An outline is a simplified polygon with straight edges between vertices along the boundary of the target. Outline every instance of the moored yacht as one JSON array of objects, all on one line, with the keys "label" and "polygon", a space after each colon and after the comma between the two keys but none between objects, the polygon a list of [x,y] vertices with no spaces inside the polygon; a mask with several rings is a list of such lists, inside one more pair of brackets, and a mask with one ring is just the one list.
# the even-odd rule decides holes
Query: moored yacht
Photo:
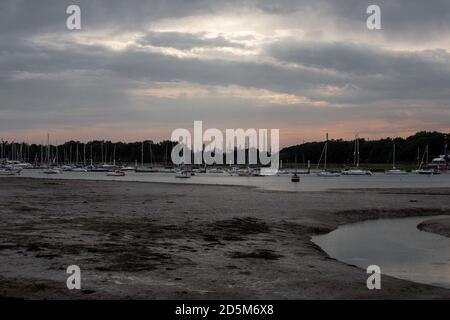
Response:
[{"label": "moored yacht", "polygon": [[393,165],[392,169],[386,171],[385,173],[389,175],[406,175],[407,173],[406,171],[397,169],[395,164],[396,150],[396,145],[394,142],[393,147]]},{"label": "moored yacht", "polygon": [[369,170],[361,169],[355,168],[357,169],[348,169],[341,171],[341,175],[359,176],[363,176],[372,175],[372,172]]},{"label": "moored yacht", "polygon": [[441,173],[438,169],[434,167],[430,167],[428,163],[429,151],[428,144],[425,149],[424,153],[421,159],[418,169],[411,171],[415,174],[428,175],[440,174]]},{"label": "moored yacht", "polygon": [[362,169],[359,168],[360,163],[359,154],[359,149],[360,151],[359,144],[359,137],[358,133],[355,137],[354,159],[354,163],[355,167],[353,168],[345,169],[341,171],[342,176],[343,175],[352,176],[363,176],[372,175],[372,173],[370,170]]},{"label": "moored yacht", "polygon": [[327,170],[327,162],[328,144],[328,132],[326,135],[326,140],[324,148],[322,152],[322,154],[319,160],[318,167],[319,165],[323,154],[324,156],[324,169],[320,172],[317,175],[321,177],[337,177],[341,175],[337,172],[334,172]]}]

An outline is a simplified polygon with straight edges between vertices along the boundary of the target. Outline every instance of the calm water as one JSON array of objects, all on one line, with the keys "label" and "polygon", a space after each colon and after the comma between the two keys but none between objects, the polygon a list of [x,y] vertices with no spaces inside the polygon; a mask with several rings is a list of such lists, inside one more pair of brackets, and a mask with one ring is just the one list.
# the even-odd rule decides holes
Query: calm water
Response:
[{"label": "calm water", "polygon": [[450,238],[422,231],[416,228],[421,221],[445,216],[435,216],[433,217],[422,217],[391,219],[372,220],[343,226],[328,234],[320,236],[313,237],[312,241],[318,245],[327,252],[329,256],[349,264],[355,265],[365,269],[370,265],[378,265],[381,269],[382,274],[386,274],[396,277],[422,283],[434,285],[450,289]]},{"label": "calm water", "polygon": [[88,173],[67,172],[56,175],[49,175],[43,174],[41,170],[24,170],[21,174],[22,177],[35,177],[57,179],[78,179],[101,180],[113,180],[174,183],[231,185],[254,186],[269,190],[292,191],[322,191],[330,189],[365,188],[415,188],[420,187],[424,188],[433,187],[450,187],[450,174],[444,174],[432,176],[428,176],[411,174],[404,176],[392,176],[381,173],[370,176],[343,176],[330,178],[320,177],[313,174],[309,175],[301,175],[301,183],[291,183],[289,174],[277,176],[253,177],[247,177],[231,176],[224,174],[199,174],[189,179],[179,179],[175,178],[173,173],[143,173],[127,172],[125,177],[110,177],[103,173]]}]

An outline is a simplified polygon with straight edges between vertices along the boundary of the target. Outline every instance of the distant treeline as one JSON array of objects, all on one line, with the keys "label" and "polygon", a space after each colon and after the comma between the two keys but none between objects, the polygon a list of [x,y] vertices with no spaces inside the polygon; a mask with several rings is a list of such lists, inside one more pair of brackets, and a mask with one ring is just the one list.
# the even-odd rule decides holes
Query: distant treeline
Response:
[{"label": "distant treeline", "polygon": [[[371,140],[359,139],[360,159],[360,163],[391,163],[393,155],[393,145],[395,142],[396,148],[396,162],[412,163],[417,162],[418,150],[420,150],[420,157],[422,157],[426,147],[428,146],[430,162],[433,157],[443,154],[446,148],[447,140],[450,135],[437,132],[426,132],[422,131],[405,139],[403,138],[388,138],[377,140]],[[280,159],[284,162],[294,162],[296,157],[299,164],[311,160],[312,164],[316,164],[319,159],[325,142],[310,142],[299,145],[289,147],[280,151]],[[354,161],[354,141],[346,141],[339,139],[337,140],[330,140],[328,143],[328,162],[339,164],[352,164]]]},{"label": "distant treeline", "polygon": [[[51,145],[48,149],[46,145],[15,143],[3,141],[0,145],[0,158],[5,158],[33,163],[47,162],[70,163],[90,163],[92,158],[92,163],[112,163],[115,159],[116,163],[132,163],[136,162],[171,164],[171,150],[176,143],[171,141],[164,141],[156,143],[150,140],[142,142],[129,142],[93,141],[86,143],[70,141],[58,146]],[[393,143],[396,143],[396,161],[408,163],[417,162],[418,148],[421,156],[428,145],[430,161],[434,157],[444,153],[445,148],[449,134],[434,132],[419,132],[407,138],[387,138],[379,140],[371,140],[359,139],[360,163],[392,163]],[[325,143],[321,142],[310,142],[285,148],[280,151],[280,159],[285,163],[294,163],[297,157],[297,163],[306,163],[309,159],[313,165],[319,160]],[[328,141],[328,162],[338,164],[353,164],[354,154],[354,141],[345,141],[340,139]]]}]

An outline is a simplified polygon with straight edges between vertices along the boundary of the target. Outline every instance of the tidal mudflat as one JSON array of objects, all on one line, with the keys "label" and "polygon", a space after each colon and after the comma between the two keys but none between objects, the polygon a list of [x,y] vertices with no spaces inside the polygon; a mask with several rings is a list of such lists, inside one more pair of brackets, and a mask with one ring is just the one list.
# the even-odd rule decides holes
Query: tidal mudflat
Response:
[{"label": "tidal mudflat", "polygon": [[[197,299],[450,299],[450,290],[384,276],[382,290],[367,290],[366,285],[367,275],[364,270],[330,258],[318,247],[311,242],[311,236],[329,232],[343,224],[375,218],[450,215],[450,188],[404,189],[369,189],[298,192],[269,191],[250,187],[166,184],[158,183],[1,178],[0,186],[0,297],[5,298],[45,299],[166,299],[170,298]],[[66,286],[66,268],[70,265],[80,265],[82,277],[82,290],[68,290]]]}]

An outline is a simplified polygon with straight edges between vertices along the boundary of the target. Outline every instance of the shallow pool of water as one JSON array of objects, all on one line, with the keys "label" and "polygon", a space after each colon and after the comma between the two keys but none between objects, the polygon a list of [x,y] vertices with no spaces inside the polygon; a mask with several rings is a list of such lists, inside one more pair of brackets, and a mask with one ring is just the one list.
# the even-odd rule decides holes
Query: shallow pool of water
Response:
[{"label": "shallow pool of water", "polygon": [[328,234],[313,237],[312,241],[323,249],[330,257],[365,269],[370,265],[378,265],[381,269],[381,273],[416,282],[450,288],[450,238],[418,230],[417,225],[425,220],[443,217],[446,216],[433,216],[429,217],[419,217],[371,220],[342,226]]}]

